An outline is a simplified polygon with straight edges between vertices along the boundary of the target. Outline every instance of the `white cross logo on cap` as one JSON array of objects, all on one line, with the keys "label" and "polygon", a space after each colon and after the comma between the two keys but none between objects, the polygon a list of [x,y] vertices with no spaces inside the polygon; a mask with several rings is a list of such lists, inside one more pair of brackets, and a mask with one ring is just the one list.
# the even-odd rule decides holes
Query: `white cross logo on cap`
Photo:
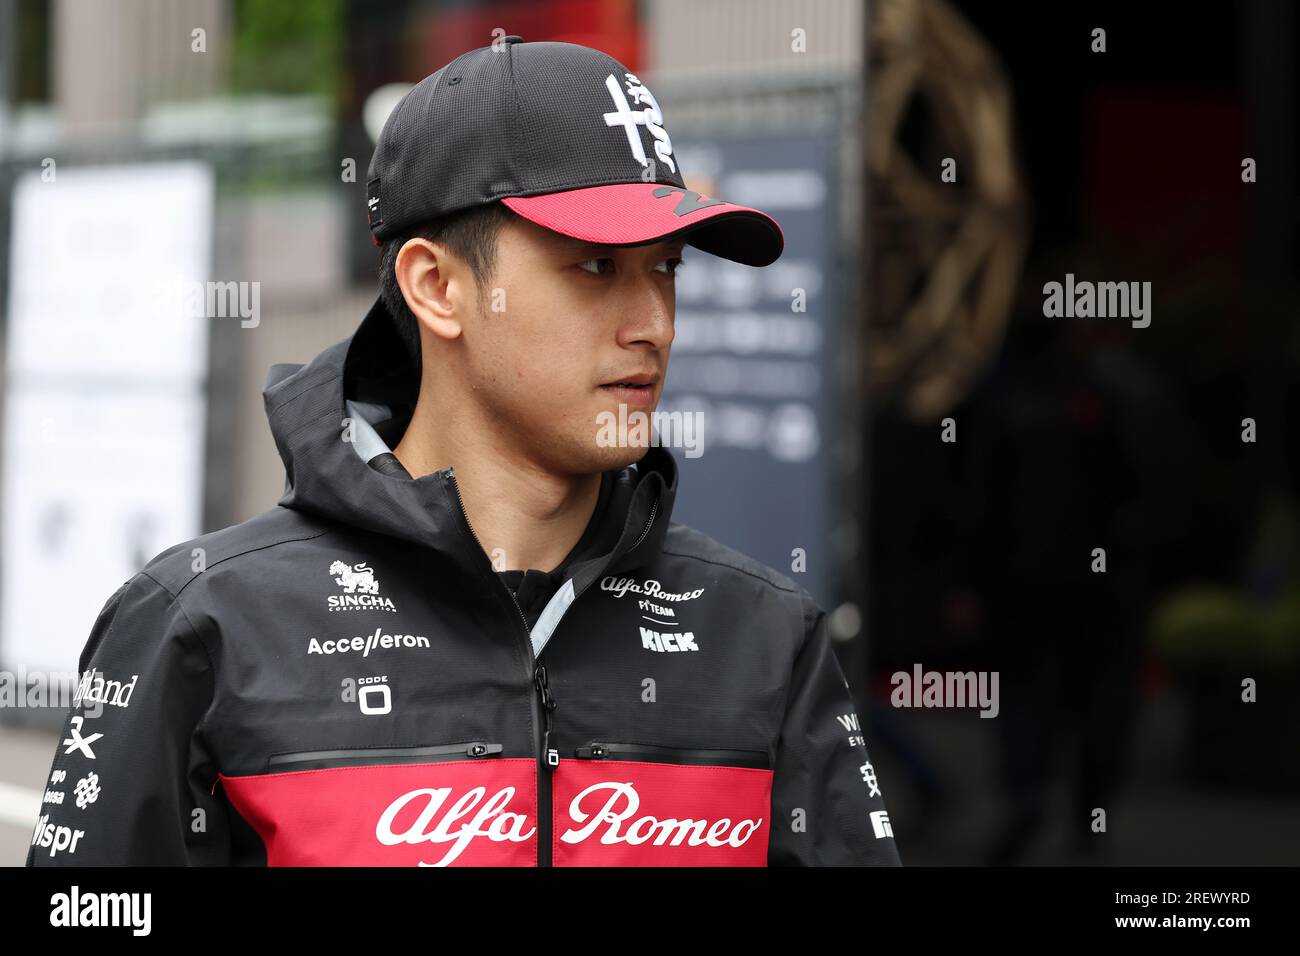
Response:
[{"label": "white cross logo on cap", "polygon": [[676,167],[671,155],[672,147],[668,134],[663,125],[663,117],[655,98],[634,74],[627,73],[628,91],[636,103],[646,103],[646,108],[639,111],[632,110],[624,91],[613,74],[607,76],[605,83],[614,102],[615,111],[602,114],[608,127],[623,126],[634,158],[644,167],[648,162],[642,144],[640,136],[635,127],[645,125],[654,138],[656,155],[676,174]]}]

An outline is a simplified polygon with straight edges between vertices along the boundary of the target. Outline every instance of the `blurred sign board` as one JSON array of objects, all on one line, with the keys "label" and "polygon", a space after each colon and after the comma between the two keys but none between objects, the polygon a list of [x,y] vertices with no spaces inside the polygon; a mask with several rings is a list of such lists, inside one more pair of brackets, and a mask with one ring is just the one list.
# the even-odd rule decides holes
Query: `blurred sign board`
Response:
[{"label": "blurred sign board", "polygon": [[187,294],[207,283],[213,219],[213,179],[210,167],[193,161],[142,165],[68,169],[24,175],[14,185],[5,379],[2,536],[0,542],[0,658],[7,669],[73,671],[97,615],[111,594],[162,549],[200,533],[208,330],[202,296]]},{"label": "blurred sign board", "polygon": [[779,222],[786,240],[783,255],[771,266],[756,268],[724,260],[688,247],[678,279],[676,329],[660,412],[699,413],[703,436],[698,448],[673,447],[682,474],[673,516],[797,580],[826,608],[835,594],[830,539],[835,475],[828,454],[836,436],[833,316],[836,302],[834,240],[837,208],[834,140],[831,135],[768,136],[703,142],[673,140],[690,188],[767,212]]}]

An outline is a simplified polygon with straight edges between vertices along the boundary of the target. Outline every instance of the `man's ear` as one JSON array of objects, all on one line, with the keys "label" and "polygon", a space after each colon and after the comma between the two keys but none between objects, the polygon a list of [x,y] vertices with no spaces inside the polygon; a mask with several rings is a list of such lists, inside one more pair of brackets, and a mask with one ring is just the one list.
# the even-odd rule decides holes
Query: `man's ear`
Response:
[{"label": "man's ear", "polygon": [[419,322],[435,335],[448,340],[454,339],[462,333],[464,317],[469,314],[467,291],[472,295],[472,279],[467,266],[449,251],[443,244],[417,237],[408,240],[398,252],[395,262],[395,277],[408,307]]}]

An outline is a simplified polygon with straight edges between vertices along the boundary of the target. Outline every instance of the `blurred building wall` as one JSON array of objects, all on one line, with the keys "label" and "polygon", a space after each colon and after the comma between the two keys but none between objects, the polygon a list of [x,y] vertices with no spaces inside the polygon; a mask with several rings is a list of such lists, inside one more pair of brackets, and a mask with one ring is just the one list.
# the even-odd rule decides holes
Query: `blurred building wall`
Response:
[{"label": "blurred building wall", "polygon": [[[693,0],[652,0],[644,6],[648,59],[654,70],[686,78],[694,74],[733,70],[744,72],[795,72],[804,67],[851,67],[862,63],[864,0],[713,0],[704,4]],[[798,28],[806,32],[807,52],[796,57],[791,55],[792,32]]]},{"label": "blurred building wall", "polygon": [[[224,76],[230,5],[226,0],[115,0],[111,4],[78,0],[55,0],[52,79],[57,110],[68,133],[75,135],[91,132],[108,124],[122,124],[139,118],[150,105],[163,100],[192,98],[215,93]],[[206,52],[195,52],[192,30],[203,29]]]},{"label": "blurred building wall", "polygon": [[351,335],[374,301],[378,289],[361,287],[347,291],[307,296],[269,308],[260,333],[243,337],[241,386],[238,395],[235,472],[234,478],[238,491],[232,503],[235,511],[230,521],[241,521],[274,507],[284,490],[285,473],[268,425],[261,393],[269,367],[277,363],[308,362],[321,350]]}]

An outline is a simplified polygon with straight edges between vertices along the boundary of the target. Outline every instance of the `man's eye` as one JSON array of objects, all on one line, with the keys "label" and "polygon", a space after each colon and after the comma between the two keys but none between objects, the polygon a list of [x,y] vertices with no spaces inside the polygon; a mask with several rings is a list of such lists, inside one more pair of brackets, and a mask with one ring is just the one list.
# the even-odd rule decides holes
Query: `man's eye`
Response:
[{"label": "man's eye", "polygon": [[598,269],[589,269],[588,266],[593,263],[609,263],[612,270],[615,261],[611,258],[592,258],[579,263],[579,267],[594,274],[603,274],[602,270]]},{"label": "man's eye", "polygon": [[[587,259],[577,265],[582,269],[594,275],[607,274],[613,271],[616,264],[614,259],[606,257]],[[673,257],[663,260],[655,266],[657,270],[675,276],[685,264],[682,258]],[[667,264],[671,267],[667,269],[659,268]],[[608,268],[601,268],[601,264],[608,264]]]}]

